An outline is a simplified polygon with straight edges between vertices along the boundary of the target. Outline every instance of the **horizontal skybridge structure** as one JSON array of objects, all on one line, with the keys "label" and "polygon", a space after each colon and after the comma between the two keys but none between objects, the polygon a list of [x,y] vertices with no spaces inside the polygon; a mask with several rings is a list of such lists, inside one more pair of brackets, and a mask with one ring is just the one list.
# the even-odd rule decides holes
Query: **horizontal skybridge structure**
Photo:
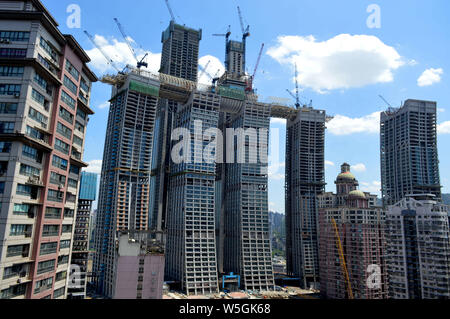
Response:
[{"label": "horizontal skybridge structure", "polygon": [[[259,96],[253,93],[218,85],[218,86],[207,85],[161,73],[145,71],[128,66],[125,73],[113,75],[106,75],[101,78],[102,83],[118,86],[125,84],[128,74],[135,74],[147,78],[149,82],[145,89],[147,91],[149,86],[154,87],[152,94],[162,99],[166,99],[181,103],[186,103],[194,91],[205,92],[214,92],[219,94],[222,98],[221,108],[220,111],[235,114],[239,113],[244,105],[245,100],[251,100],[256,102]],[[279,103],[264,103],[270,105],[271,109],[271,118],[291,119],[296,117],[299,111],[307,111],[309,108],[299,109]],[[144,89],[143,85],[140,89]]]}]

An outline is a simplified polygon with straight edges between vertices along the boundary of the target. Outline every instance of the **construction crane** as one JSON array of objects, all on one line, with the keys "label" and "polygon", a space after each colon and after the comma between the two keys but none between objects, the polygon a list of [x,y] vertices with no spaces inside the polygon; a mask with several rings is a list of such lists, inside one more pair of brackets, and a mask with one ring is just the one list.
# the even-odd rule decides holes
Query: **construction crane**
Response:
[{"label": "construction crane", "polygon": [[380,98],[391,108],[392,108],[391,104],[381,95],[379,95]]},{"label": "construction crane", "polygon": [[242,13],[239,6],[237,7],[238,11],[239,18],[244,41],[245,41],[246,38],[250,36],[250,31],[249,33],[250,26],[248,25],[246,29],[244,26],[244,22],[243,18]]},{"label": "construction crane", "polygon": [[[230,26],[229,24],[228,29],[226,34],[213,34],[213,36],[221,37],[225,37],[225,48],[227,48],[228,41],[232,33],[231,32],[231,24]],[[226,57],[225,60],[225,67],[227,71],[228,69],[228,58]],[[225,52],[225,57],[226,55],[227,56],[227,52]]]},{"label": "construction crane", "polygon": [[298,76],[298,73],[297,64],[295,64],[295,80],[296,88],[295,95],[288,89],[287,88],[287,92],[295,99],[296,103],[295,105],[297,109],[300,109],[301,106],[299,94]]},{"label": "construction crane", "polygon": [[165,2],[171,16],[171,21],[176,22],[174,14],[169,2],[169,0],[165,0]]},{"label": "construction crane", "polygon": [[112,66],[119,74],[123,74],[123,70],[121,71],[114,61],[110,58],[108,54],[96,43],[94,37],[85,30],[84,32],[93,44],[101,53],[105,58],[107,60],[108,64]]},{"label": "construction crane", "polygon": [[113,18],[116,23],[119,29],[133,56],[137,63],[137,68],[139,69],[142,67],[148,67],[148,65],[145,61],[144,63],[145,58],[148,56],[148,53],[145,54],[143,58],[139,61],[139,60],[131,44],[131,41],[129,35],[128,37],[123,27],[117,18]]},{"label": "construction crane", "polygon": [[255,78],[261,59],[265,44],[263,43],[260,50],[255,67],[253,74],[249,79],[249,82],[248,80],[246,91],[253,91],[253,86]]},{"label": "construction crane", "polygon": [[207,74],[210,78],[211,77],[207,72],[207,70],[211,62],[211,60],[209,60],[205,66],[206,67],[202,67],[200,64],[198,65],[201,71],[199,75],[198,74],[198,79],[200,79],[203,74]]},{"label": "construction crane", "polygon": [[352,288],[346,263],[344,254],[342,244],[340,237],[339,232],[336,221],[334,218],[331,219],[335,233],[336,241],[336,245],[338,249],[341,267],[343,273],[345,277],[347,293],[349,299],[354,299]]}]

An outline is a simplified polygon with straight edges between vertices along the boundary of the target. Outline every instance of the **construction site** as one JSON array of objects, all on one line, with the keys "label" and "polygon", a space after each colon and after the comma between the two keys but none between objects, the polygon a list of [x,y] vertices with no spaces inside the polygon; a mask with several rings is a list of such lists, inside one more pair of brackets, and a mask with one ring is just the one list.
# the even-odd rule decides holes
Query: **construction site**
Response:
[{"label": "construction site", "polygon": [[[172,18],[168,27],[162,34],[162,53],[160,73],[142,69],[148,66],[144,57],[138,60],[128,36],[118,19],[114,19],[136,60],[136,66],[127,65],[122,71],[88,32],[86,34],[118,73],[101,76],[101,81],[112,86],[110,113],[103,161],[104,165],[100,191],[97,225],[102,230],[96,234],[96,254],[94,258],[93,272],[98,292],[110,298],[118,296],[116,277],[118,253],[114,248],[119,231],[151,231],[165,246],[165,281],[187,296],[211,296],[215,298],[234,298],[233,292],[244,298],[287,298],[305,293],[276,287],[269,224],[268,199],[268,163],[260,159],[253,163],[239,163],[235,142],[232,163],[195,163],[194,153],[188,162],[174,163],[170,157],[173,145],[171,134],[175,128],[185,128],[195,137],[194,123],[201,121],[206,128],[258,130],[258,139],[268,141],[271,118],[286,119],[288,127],[286,162],[293,167],[288,170],[287,186],[287,216],[290,221],[310,220],[307,224],[291,222],[289,232],[303,235],[298,241],[288,244],[288,275],[299,280],[301,288],[314,289],[318,287],[318,270],[317,230],[314,221],[317,214],[316,197],[323,189],[325,123],[330,119],[324,111],[300,103],[298,80],[296,86],[295,105],[261,102],[253,84],[264,48],[262,44],[253,74],[246,73],[246,43],[250,35],[250,26],[245,27],[241,10],[237,7],[243,41],[230,40],[231,32],[214,35],[225,38],[225,73],[211,79],[211,85],[200,84],[198,80],[208,67],[200,68],[198,62],[199,45],[203,31],[177,24],[168,0],[165,1]],[[268,145],[258,145],[257,154],[268,154]],[[293,204],[304,200],[310,203],[300,210]],[[217,141],[202,140],[202,148],[211,143],[217,148]],[[229,282],[220,284],[219,278],[228,277]],[[315,162],[315,169],[309,170],[311,161]],[[223,146],[225,151],[230,145],[228,140]],[[213,158],[222,150],[214,150]]]}]

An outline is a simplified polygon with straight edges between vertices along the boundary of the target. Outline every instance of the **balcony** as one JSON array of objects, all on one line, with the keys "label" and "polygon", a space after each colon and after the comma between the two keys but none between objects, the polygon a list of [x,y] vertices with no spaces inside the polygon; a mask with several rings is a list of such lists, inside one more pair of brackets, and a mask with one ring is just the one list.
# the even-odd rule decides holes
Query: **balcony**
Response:
[{"label": "balcony", "polygon": [[39,176],[33,175],[35,176],[30,176],[27,182],[26,183],[27,185],[31,185],[40,187],[44,187],[44,185]]}]

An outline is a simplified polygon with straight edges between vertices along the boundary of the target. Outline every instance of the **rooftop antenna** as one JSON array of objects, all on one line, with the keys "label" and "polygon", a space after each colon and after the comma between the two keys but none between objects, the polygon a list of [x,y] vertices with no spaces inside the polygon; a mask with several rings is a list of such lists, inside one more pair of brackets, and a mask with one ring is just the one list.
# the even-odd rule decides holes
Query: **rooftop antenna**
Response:
[{"label": "rooftop antenna", "polygon": [[148,67],[148,63],[144,62],[145,59],[148,55],[148,53],[145,54],[143,58],[139,61],[135,52],[131,44],[131,41],[129,35],[128,37],[123,27],[117,18],[113,18],[116,23],[119,29],[133,56],[137,63],[137,68],[139,69],[142,67]]}]

